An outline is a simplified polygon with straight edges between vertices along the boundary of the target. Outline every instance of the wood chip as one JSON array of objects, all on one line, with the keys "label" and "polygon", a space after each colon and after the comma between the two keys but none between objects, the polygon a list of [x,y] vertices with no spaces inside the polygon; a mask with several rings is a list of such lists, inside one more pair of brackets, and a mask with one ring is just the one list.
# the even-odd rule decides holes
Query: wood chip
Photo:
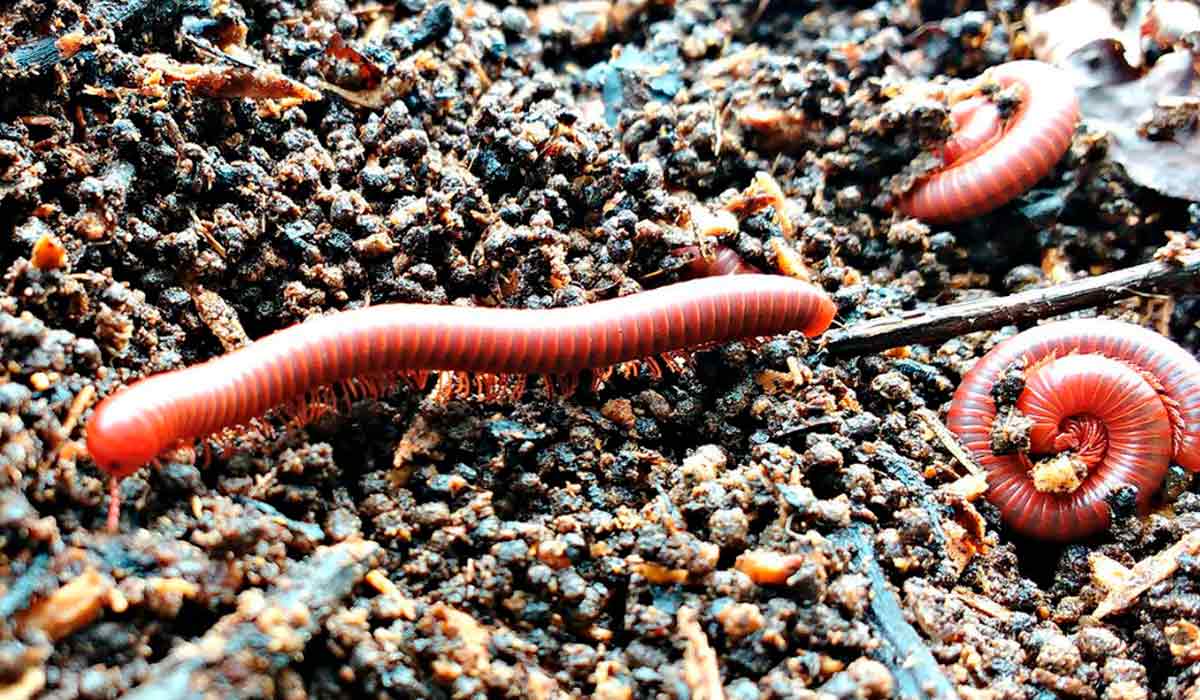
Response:
[{"label": "wood chip", "polygon": [[752,550],[739,556],[734,565],[737,570],[747,575],[751,580],[760,585],[785,585],[788,580],[808,559],[806,555],[792,554],[784,554],[777,552],[765,550]]},{"label": "wood chip", "polygon": [[67,415],[62,424],[62,431],[64,435],[69,437],[73,431],[83,413],[91,406],[95,399],[96,394],[95,387],[89,384],[84,386],[75,397],[70,407]]},{"label": "wood chip", "polygon": [[398,587],[389,579],[384,571],[380,569],[374,569],[367,574],[365,580],[382,595],[396,602],[402,618],[411,621],[417,618],[416,602],[402,593]]},{"label": "wood chip", "polygon": [[1092,566],[1093,581],[1102,587],[1107,583],[1116,584],[1108,588],[1108,593],[1092,615],[1098,619],[1126,609],[1143,593],[1152,586],[1168,578],[1178,569],[1180,555],[1196,555],[1200,550],[1200,531],[1193,531],[1167,549],[1139,562],[1124,576],[1112,564],[1121,567],[1115,562],[1104,562],[1100,555],[1094,555],[1088,559]]},{"label": "wood chip", "polygon": [[1088,556],[1092,571],[1093,582],[1105,590],[1110,590],[1127,585],[1132,575],[1132,571],[1124,565],[1101,553],[1094,553]]},{"label": "wood chip", "polygon": [[960,523],[952,520],[942,520],[941,525],[945,538],[944,550],[947,559],[953,566],[956,573],[960,575],[977,553],[984,552],[986,548],[975,531],[969,530]]},{"label": "wood chip", "polygon": [[697,621],[697,613],[691,608],[683,605],[676,614],[680,633],[687,642],[683,660],[683,677],[690,691],[690,697],[694,700],[724,700],[725,696],[716,654],[711,647],[705,634]]},{"label": "wood chip", "polygon": [[82,574],[60,588],[54,593],[36,604],[18,618],[18,624],[24,627],[42,630],[55,642],[94,622],[101,613],[113,585],[111,580],[91,567]]},{"label": "wood chip", "polygon": [[940,487],[940,491],[959,497],[968,502],[973,502],[986,493],[988,487],[986,477],[981,474],[972,473],[964,476],[950,483]]},{"label": "wood chip", "polygon": [[801,254],[783,240],[777,237],[769,240],[776,255],[776,266],[783,274],[806,282],[811,281],[812,277],[810,271]]},{"label": "wood chip", "polygon": [[61,269],[67,266],[67,250],[57,236],[48,233],[41,236],[34,245],[30,260],[33,266],[41,270]]},{"label": "wood chip", "polygon": [[688,571],[684,569],[671,569],[656,563],[649,562],[631,563],[631,569],[653,584],[658,585],[682,584],[688,581]]},{"label": "wood chip", "polygon": [[953,592],[962,602],[977,611],[989,616],[1006,622],[1011,619],[1012,615],[1011,611],[987,597],[970,591],[962,590],[957,590]]}]

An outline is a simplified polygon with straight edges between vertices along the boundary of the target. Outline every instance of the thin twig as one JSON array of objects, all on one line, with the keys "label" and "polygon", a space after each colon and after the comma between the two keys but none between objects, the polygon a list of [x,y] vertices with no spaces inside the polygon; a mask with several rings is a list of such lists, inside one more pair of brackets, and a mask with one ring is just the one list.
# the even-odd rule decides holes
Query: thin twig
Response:
[{"label": "thin twig", "polygon": [[916,412],[917,417],[928,427],[932,430],[939,441],[961,464],[971,474],[979,475],[985,472],[961,445],[955,435],[951,432],[934,412],[927,409],[921,409]]},{"label": "thin twig", "polygon": [[868,354],[903,345],[937,343],[972,332],[997,329],[1007,325],[1032,321],[1086,308],[1105,305],[1132,295],[1196,289],[1200,280],[1200,255],[1193,254],[1174,262],[1153,262],[1077,281],[1000,297],[976,300],[934,308],[914,311],[830,331],[824,336],[823,348],[832,355],[841,356]]}]

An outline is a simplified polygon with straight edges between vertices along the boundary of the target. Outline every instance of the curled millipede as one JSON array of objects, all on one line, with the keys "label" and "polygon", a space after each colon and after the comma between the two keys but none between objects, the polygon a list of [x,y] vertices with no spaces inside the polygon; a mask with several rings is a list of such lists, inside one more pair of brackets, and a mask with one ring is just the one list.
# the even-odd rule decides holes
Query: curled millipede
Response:
[{"label": "curled millipede", "polygon": [[1072,83],[1064,72],[1046,63],[1025,60],[1012,62],[989,69],[976,82],[977,86],[995,83],[1002,87],[1015,87],[1021,94],[1020,106],[1004,121],[996,105],[981,95],[972,95],[954,104],[950,113],[956,132],[943,148],[944,167],[920,182],[900,200],[900,208],[903,213],[930,223],[952,223],[988,213],[1017,197],[1051,172],[1068,148],[1079,116],[1079,103]]},{"label": "curled millipede", "polygon": [[[1110,527],[1110,509],[1106,498],[1125,485],[1136,487],[1139,510],[1145,514],[1172,461],[1190,470],[1200,472],[1200,362],[1170,340],[1141,326],[1109,320],[1085,319],[1053,323],[1030,329],[1000,344],[971,369],[954,395],[946,421],[987,472],[990,500],[997,505],[1009,527],[1024,535],[1045,540],[1070,541],[1093,535]],[[991,390],[1001,374],[1016,362],[1024,362],[1025,385],[1015,407],[1033,422],[1028,453],[994,454],[991,438],[998,411]],[[1040,483],[1038,470],[1046,461],[1035,464],[1030,456],[1065,452],[1084,475],[1074,484]]]},{"label": "curled millipede", "polygon": [[[203,364],[146,378],[109,396],[96,407],[87,426],[87,447],[95,463],[117,482],[175,445],[247,422],[277,406],[358,377],[406,375],[431,370],[450,370],[498,375],[567,375],[709,343],[797,331],[816,337],[830,325],[836,310],[830,297],[812,285],[781,276],[748,274],[696,279],[581,307],[532,310],[408,304],[388,304],[324,316],[283,330]],[[116,525],[115,494],[110,505],[110,528]]]}]

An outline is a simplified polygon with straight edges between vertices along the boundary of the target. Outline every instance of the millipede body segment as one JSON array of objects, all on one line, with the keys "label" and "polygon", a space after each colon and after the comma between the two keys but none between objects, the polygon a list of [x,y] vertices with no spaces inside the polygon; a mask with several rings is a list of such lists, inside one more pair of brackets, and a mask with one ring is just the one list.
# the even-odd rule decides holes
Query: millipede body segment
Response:
[{"label": "millipede body segment", "polygon": [[702,344],[799,330],[812,337],[829,327],[836,310],[830,297],[814,286],[783,276],[746,274],[697,279],[580,307],[530,310],[403,304],[382,305],[330,315],[293,326],[204,364],[149,377],[111,395],[96,407],[87,426],[87,448],[98,466],[116,478],[127,476],[173,445],[247,421],[315,389],[357,377],[415,370],[457,370],[493,374],[565,374],[607,366]]},{"label": "millipede body segment", "polygon": [[[1006,522],[1017,532],[1043,540],[1072,541],[1106,530],[1110,524],[1108,497],[1125,485],[1136,487],[1138,508],[1146,512],[1172,461],[1192,471],[1200,471],[1200,362],[1169,339],[1140,326],[1109,320],[1086,319],[1052,323],[1028,330],[1000,344],[971,369],[954,395],[946,421],[987,472],[990,500],[999,507]],[[998,409],[991,393],[998,378],[1017,361],[1024,362],[1024,387],[1015,407],[1033,422],[1028,453],[995,454],[991,446]],[[1055,463],[1048,459],[1035,463],[1032,457],[1065,452],[1068,460]]]},{"label": "millipede body segment", "polygon": [[994,103],[982,96],[974,95],[953,106],[951,115],[956,131],[943,149],[945,166],[920,182],[900,200],[900,208],[903,213],[930,223],[952,223],[988,213],[1023,193],[1051,172],[1068,148],[1079,117],[1079,102],[1069,77],[1060,69],[1039,61],[1015,61],[989,69],[976,81],[979,86],[994,83],[1002,87],[1015,86],[1021,94],[1020,106],[1004,121]]}]

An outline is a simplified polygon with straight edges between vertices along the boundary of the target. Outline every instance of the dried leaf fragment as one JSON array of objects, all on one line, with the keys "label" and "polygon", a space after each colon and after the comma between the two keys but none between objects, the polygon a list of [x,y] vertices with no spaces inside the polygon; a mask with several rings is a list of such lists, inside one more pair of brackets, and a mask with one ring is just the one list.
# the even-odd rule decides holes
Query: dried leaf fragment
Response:
[{"label": "dried leaf fragment", "polygon": [[961,573],[974,557],[976,553],[987,550],[974,531],[970,531],[959,522],[943,519],[942,528],[946,538],[944,549],[946,557],[951,563],[956,573]]},{"label": "dried leaf fragment", "polygon": [[442,436],[429,421],[418,415],[409,426],[394,450],[393,463],[393,477],[397,486],[403,486],[407,481],[412,469],[415,458],[422,456],[437,459],[441,457],[440,451],[436,449],[442,441]]},{"label": "dried leaf fragment", "polygon": [[773,250],[776,254],[776,266],[783,274],[806,282],[811,281],[812,276],[801,254],[788,244],[779,238],[771,238],[770,242]]},{"label": "dried leaf fragment", "polygon": [[155,72],[155,77],[168,84],[182,82],[195,94],[222,99],[247,98],[264,100],[273,99],[294,99],[302,101],[314,101],[322,98],[321,93],[285,76],[274,67],[261,67],[253,69],[239,65],[183,64],[163,54],[150,54],[142,57],[142,63],[148,69]]},{"label": "dried leaf fragment", "polygon": [[61,60],[65,60],[70,58],[76,54],[87,45],[89,38],[84,32],[78,30],[67,33],[61,36],[55,41],[55,45],[60,55]]},{"label": "dried leaf fragment", "polygon": [[250,339],[241,324],[236,311],[218,294],[199,285],[192,285],[188,290],[200,317],[213,333],[226,352],[231,352],[251,343]]},{"label": "dried leaf fragment", "polygon": [[786,238],[791,239],[794,234],[794,226],[790,214],[790,202],[775,179],[766,171],[759,171],[750,185],[726,205],[726,209],[743,219],[748,217],[769,206],[773,208],[774,218]]},{"label": "dried leaf fragment", "polygon": [[1196,127],[1200,114],[1200,105],[1195,98],[1200,88],[1189,52],[1177,51],[1160,58],[1147,74],[1137,80],[1093,87],[1080,92],[1081,111],[1090,127],[1108,132],[1112,140],[1110,157],[1122,166],[1132,181],[1168,196],[1200,202],[1200,131]]}]

